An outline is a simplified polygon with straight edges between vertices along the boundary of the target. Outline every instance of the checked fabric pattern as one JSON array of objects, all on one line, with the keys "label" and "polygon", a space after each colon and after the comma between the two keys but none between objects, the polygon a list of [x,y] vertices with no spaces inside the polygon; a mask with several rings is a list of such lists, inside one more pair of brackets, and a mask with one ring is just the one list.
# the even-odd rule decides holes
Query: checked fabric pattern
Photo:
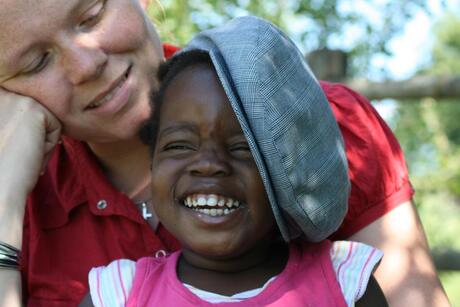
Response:
[{"label": "checked fabric pattern", "polygon": [[334,116],[327,100],[319,84],[306,63],[301,53],[291,40],[272,24],[259,18],[249,16],[235,19],[223,26],[202,32],[193,38],[183,51],[198,49],[209,52],[218,75],[246,137],[265,186],[277,223],[285,240],[289,240],[301,236],[310,241],[319,241],[327,237],[338,228],[345,216],[350,185],[347,173],[347,164],[343,140]]}]

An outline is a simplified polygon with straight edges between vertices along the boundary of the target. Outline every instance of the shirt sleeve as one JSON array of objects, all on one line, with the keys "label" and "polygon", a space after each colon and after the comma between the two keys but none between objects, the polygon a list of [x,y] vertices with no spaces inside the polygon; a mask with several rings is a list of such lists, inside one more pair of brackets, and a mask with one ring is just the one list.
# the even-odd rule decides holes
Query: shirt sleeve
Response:
[{"label": "shirt sleeve", "polygon": [[381,251],[373,247],[361,243],[349,241],[335,241],[331,246],[330,254],[334,270],[348,306],[352,306],[362,297],[366,290],[370,277],[380,261],[383,255]]},{"label": "shirt sleeve", "polygon": [[107,266],[97,267],[90,270],[88,278],[91,298],[94,306],[97,307],[123,307],[126,303],[133,283],[133,279],[135,274],[136,262],[125,259],[115,260]]},{"label": "shirt sleeve", "polygon": [[351,190],[349,200],[349,208],[343,223],[337,232],[332,236],[332,240],[342,240],[347,238],[381,217],[399,205],[411,199],[414,192],[408,178],[408,173],[403,153],[397,140],[391,130],[367,99],[343,85],[325,82],[320,82],[333,111],[344,139],[351,183]]}]

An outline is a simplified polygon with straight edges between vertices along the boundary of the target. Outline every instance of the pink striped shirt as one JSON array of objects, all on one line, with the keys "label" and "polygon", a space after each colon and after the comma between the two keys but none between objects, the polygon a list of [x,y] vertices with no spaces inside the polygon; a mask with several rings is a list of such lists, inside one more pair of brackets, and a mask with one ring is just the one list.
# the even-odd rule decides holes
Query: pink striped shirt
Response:
[{"label": "pink striped shirt", "polygon": [[[279,275],[271,279],[262,287],[231,296],[224,296],[198,289],[188,285],[182,285],[176,276],[175,270],[168,273],[164,270],[160,273],[168,277],[160,283],[164,283],[166,279],[178,289],[170,290],[175,295],[173,299],[177,302],[178,296],[184,296],[200,306],[208,306],[208,304],[233,303],[247,303],[259,297],[266,296],[265,292],[281,288],[273,286],[288,278],[290,285],[295,280],[300,279],[300,287],[307,287],[303,289],[295,289],[305,297],[317,295],[321,297],[319,288],[333,294],[337,289],[343,300],[345,306],[352,306],[364,293],[371,275],[382,256],[382,252],[374,248],[361,243],[346,241],[338,241],[331,244],[327,241],[321,245],[303,244],[301,249],[295,248],[291,245],[289,262],[286,267],[298,266],[290,274],[286,274],[287,268]],[[156,293],[153,285],[158,284],[142,280],[150,278],[148,274],[144,274],[146,265],[151,268],[158,266],[168,267],[167,263],[174,262],[169,266],[174,269],[179,252],[168,257],[159,259],[151,258],[144,258],[138,263],[128,260],[116,260],[106,267],[93,268],[89,275],[90,290],[93,303],[96,307],[108,306],[112,307],[123,306],[145,306],[144,302],[140,304],[128,304],[126,303],[140,300],[139,295],[145,296],[145,291]],[[301,274],[299,268],[306,264],[310,267],[313,260],[317,263],[317,271],[307,269]],[[327,248],[323,254],[327,261],[321,259],[311,246]],[[160,290],[162,300],[166,298],[169,287],[161,286],[165,289]],[[139,286],[132,292],[133,283],[142,284],[143,295],[139,291]],[[334,291],[333,286],[327,276],[331,276],[338,287]],[[287,303],[296,305],[292,302],[278,302],[282,305]],[[312,254],[316,254],[318,257],[311,259]],[[309,294],[309,288],[316,290]],[[284,289],[291,293],[294,289]],[[300,298],[299,304],[303,304],[302,298]],[[319,285],[311,285],[319,281]],[[336,296],[335,300],[342,300]],[[327,275],[328,268],[331,274]],[[306,276],[307,273],[314,276]]]}]

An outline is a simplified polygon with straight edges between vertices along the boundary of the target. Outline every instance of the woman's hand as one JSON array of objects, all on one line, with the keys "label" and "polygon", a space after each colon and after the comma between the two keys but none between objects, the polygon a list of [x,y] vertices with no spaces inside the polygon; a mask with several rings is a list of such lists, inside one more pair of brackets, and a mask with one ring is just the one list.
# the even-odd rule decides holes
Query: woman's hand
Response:
[{"label": "woman's hand", "polygon": [[50,156],[52,150],[59,140],[61,128],[59,121],[47,110],[31,98],[20,96],[0,89],[0,240],[19,248],[21,247],[22,237],[23,218],[27,196],[33,189]]},{"label": "woman's hand", "polygon": [[59,140],[61,128],[60,124],[56,118],[46,109],[31,98],[20,96],[0,89],[0,180],[1,186],[10,188],[28,194],[33,188],[36,183],[40,173],[44,171],[52,150]]}]

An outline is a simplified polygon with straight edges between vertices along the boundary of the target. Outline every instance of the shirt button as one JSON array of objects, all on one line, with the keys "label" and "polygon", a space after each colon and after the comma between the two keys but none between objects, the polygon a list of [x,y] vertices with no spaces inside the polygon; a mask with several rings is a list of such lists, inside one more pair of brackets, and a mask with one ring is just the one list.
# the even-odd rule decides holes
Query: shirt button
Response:
[{"label": "shirt button", "polygon": [[166,251],[162,250],[158,250],[155,254],[155,258],[159,258],[164,257],[167,255]]},{"label": "shirt button", "polygon": [[106,200],[101,200],[99,201],[98,201],[97,205],[97,209],[102,210],[106,208],[107,206],[108,205]]}]

